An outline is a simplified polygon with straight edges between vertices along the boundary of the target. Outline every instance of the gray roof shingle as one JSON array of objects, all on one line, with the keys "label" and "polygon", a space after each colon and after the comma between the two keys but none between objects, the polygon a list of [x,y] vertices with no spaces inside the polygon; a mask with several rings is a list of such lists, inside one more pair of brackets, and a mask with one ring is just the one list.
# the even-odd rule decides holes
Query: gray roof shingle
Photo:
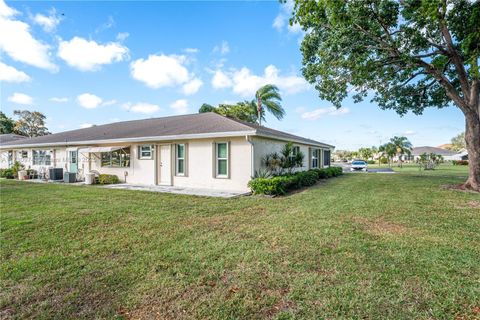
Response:
[{"label": "gray roof shingle", "polygon": [[194,114],[137,120],[127,121],[95,126],[88,128],[62,132],[44,136],[37,137],[10,142],[1,142],[0,146],[4,147],[8,146],[61,144],[67,145],[81,142],[113,140],[130,139],[152,137],[162,137],[182,135],[223,133],[229,133],[231,134],[249,132],[253,135],[269,136],[283,140],[296,140],[308,144],[317,144],[326,145],[326,144],[265,127],[233,119],[213,113],[200,113]]},{"label": "gray roof shingle", "polygon": [[9,143],[15,141],[21,140],[23,139],[27,139],[27,137],[21,135],[15,134],[0,134],[0,145],[3,144]]}]

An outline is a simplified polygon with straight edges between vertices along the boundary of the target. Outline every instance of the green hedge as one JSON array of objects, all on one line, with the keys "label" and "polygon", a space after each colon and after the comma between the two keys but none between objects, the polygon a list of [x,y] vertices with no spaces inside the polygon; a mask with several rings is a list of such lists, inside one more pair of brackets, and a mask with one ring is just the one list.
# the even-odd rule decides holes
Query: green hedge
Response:
[{"label": "green hedge", "polygon": [[98,183],[101,184],[116,184],[120,183],[119,177],[115,175],[105,174],[100,174],[98,179]]},{"label": "green hedge", "polygon": [[13,170],[10,168],[6,169],[0,169],[0,178],[2,178],[13,179],[15,176]]},{"label": "green hedge", "polygon": [[276,176],[268,178],[257,178],[253,179],[249,182],[249,186],[254,194],[275,195],[283,195],[290,191],[304,187],[313,185],[320,179],[324,179],[341,175],[343,172],[341,167],[330,167],[329,168],[317,169],[312,169],[307,171],[303,171],[290,175]]}]

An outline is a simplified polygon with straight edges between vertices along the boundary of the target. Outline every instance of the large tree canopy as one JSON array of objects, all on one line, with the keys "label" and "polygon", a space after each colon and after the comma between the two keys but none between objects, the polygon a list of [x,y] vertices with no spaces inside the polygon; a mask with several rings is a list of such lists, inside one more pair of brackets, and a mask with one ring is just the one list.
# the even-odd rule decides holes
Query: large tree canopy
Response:
[{"label": "large tree canopy", "polygon": [[48,130],[45,125],[45,121],[46,117],[41,113],[36,111],[20,110],[15,110],[14,115],[19,117],[15,124],[14,132],[18,134],[30,137],[42,136],[50,134]]},{"label": "large tree canopy", "polygon": [[466,139],[470,162],[470,175],[465,187],[480,190],[480,106],[479,102],[480,82],[479,67],[480,45],[480,2],[464,0],[432,0],[428,1],[410,0],[397,1],[391,0],[296,0],[291,23],[299,23],[306,32],[301,48],[303,55],[303,74],[308,81],[315,85],[321,98],[332,102],[336,107],[340,107],[343,100],[351,93],[356,103],[369,95],[383,109],[393,109],[401,115],[410,111],[420,115],[427,106],[441,108],[454,104],[464,113],[466,120]]}]

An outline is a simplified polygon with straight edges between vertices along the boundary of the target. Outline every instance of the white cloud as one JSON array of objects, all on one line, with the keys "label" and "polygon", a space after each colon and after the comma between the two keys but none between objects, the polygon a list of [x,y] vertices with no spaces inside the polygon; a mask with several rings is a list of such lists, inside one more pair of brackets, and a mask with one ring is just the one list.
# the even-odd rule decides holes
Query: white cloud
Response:
[{"label": "white cloud", "polygon": [[83,129],[85,128],[89,128],[94,126],[94,124],[88,123],[83,123],[82,125],[81,123],[79,127]]},{"label": "white cloud", "polygon": [[9,66],[5,64],[0,61],[0,81],[13,82],[18,82],[16,83],[24,82],[32,80],[31,79],[27,74],[22,71],[20,71],[11,66]]},{"label": "white cloud", "polygon": [[191,54],[195,53],[198,53],[199,51],[199,49],[197,48],[186,48],[185,47],[184,52],[189,53],[193,53]]},{"label": "white cloud", "polygon": [[200,79],[196,78],[194,78],[182,86],[182,92],[186,95],[191,95],[197,93],[200,88],[203,84],[203,83]]},{"label": "white cloud", "polygon": [[217,70],[214,75],[212,79],[212,84],[213,88],[217,89],[221,89],[231,87],[232,85],[232,81],[229,76],[222,71],[221,70]]},{"label": "white cloud", "polygon": [[1,0],[0,1],[0,31],[0,52],[6,52],[13,60],[21,62],[40,68],[55,71],[59,68],[50,61],[50,56],[49,54],[50,46],[43,43],[33,37],[30,32],[30,26],[26,23],[13,18],[18,12],[8,6]]},{"label": "white cloud", "polygon": [[92,109],[96,108],[102,104],[103,100],[99,97],[93,94],[88,93],[84,93],[82,94],[77,96],[77,103],[81,106],[87,109]]},{"label": "white cloud", "polygon": [[113,105],[117,103],[117,100],[113,99],[111,100],[105,101],[100,105],[105,106],[109,106]]},{"label": "white cloud", "polygon": [[273,22],[272,26],[279,31],[281,31],[285,25],[286,21],[286,19],[285,15],[281,14],[278,14],[275,18]]},{"label": "white cloud", "polygon": [[57,16],[56,11],[55,9],[51,9],[48,16],[38,13],[33,17],[33,21],[44,29],[45,32],[51,32],[55,30],[57,25],[61,22],[61,20],[59,16]]},{"label": "white cloud", "polygon": [[122,108],[128,111],[134,112],[135,113],[148,114],[152,114],[157,112],[160,111],[160,107],[157,105],[152,104],[148,103],[141,102],[133,104],[131,103],[126,103],[122,105]]},{"label": "white cloud", "polygon": [[283,76],[280,75],[280,70],[273,65],[270,65],[265,68],[263,75],[254,75],[249,68],[244,67],[239,70],[234,70],[229,72],[219,71],[216,72],[212,80],[212,86],[215,88],[223,88],[232,87],[233,92],[246,97],[250,97],[254,95],[257,89],[266,84],[275,84],[283,93],[290,94],[294,94],[308,89],[309,87],[308,83],[301,77],[295,75]]},{"label": "white cloud", "polygon": [[319,108],[309,112],[305,112],[301,114],[301,118],[307,120],[316,120],[324,116],[339,116],[344,115],[349,113],[351,111],[347,108],[343,108],[338,109],[334,107],[330,107],[328,108]]},{"label": "white cloud", "polygon": [[416,133],[416,132],[412,130],[408,130],[404,132],[403,131],[403,135],[407,135],[405,136],[411,135],[415,135]]},{"label": "white cloud", "polygon": [[199,90],[203,83],[200,79],[196,78],[193,73],[190,73],[186,66],[187,62],[187,58],[183,55],[150,55],[145,59],[139,59],[134,61],[130,64],[131,74],[133,78],[144,83],[146,85],[151,88],[156,89],[164,87],[174,87],[180,85],[182,86],[182,92],[188,95],[196,93]]},{"label": "white cloud", "polygon": [[53,97],[49,99],[50,101],[58,103],[65,103],[69,101],[69,98],[65,97]]},{"label": "white cloud", "polygon": [[99,69],[103,65],[122,61],[128,58],[128,48],[117,42],[111,42],[104,45],[98,43],[92,40],[87,40],[79,37],[75,37],[69,41],[61,41],[59,47],[57,55],[69,65],[82,71],[94,71]]},{"label": "white cloud", "polygon": [[129,37],[129,33],[127,32],[122,32],[118,33],[116,37],[117,41],[120,41],[121,42],[125,40]]},{"label": "white cloud", "polygon": [[23,93],[19,93],[17,92],[12,95],[13,96],[8,97],[8,101],[18,104],[23,105],[32,105],[33,103],[33,98]]},{"label": "white cloud", "polygon": [[221,53],[219,54],[224,55],[230,52],[230,48],[228,42],[226,41],[221,41],[223,42],[219,45],[217,45],[213,48],[213,52],[216,53]]},{"label": "white cloud", "polygon": [[175,101],[170,105],[170,108],[174,110],[176,114],[184,114],[188,113],[188,101],[184,99],[180,99]]},{"label": "white cloud", "polygon": [[301,26],[297,24],[291,25],[290,26],[289,19],[291,16],[294,6],[293,0],[288,0],[284,3],[280,4],[280,10],[278,14],[275,18],[271,26],[277,30],[277,31],[282,32],[286,28],[287,31],[292,34],[303,33]]}]

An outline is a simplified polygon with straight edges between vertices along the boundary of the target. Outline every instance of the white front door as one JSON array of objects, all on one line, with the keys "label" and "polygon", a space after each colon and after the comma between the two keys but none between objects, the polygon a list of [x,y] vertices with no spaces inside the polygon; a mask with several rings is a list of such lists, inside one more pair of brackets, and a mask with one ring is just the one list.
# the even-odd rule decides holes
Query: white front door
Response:
[{"label": "white front door", "polygon": [[160,150],[159,155],[160,155],[158,163],[159,165],[159,174],[160,172],[159,183],[161,185],[171,185],[171,179],[172,181],[171,172],[171,146],[169,145],[160,145]]}]

